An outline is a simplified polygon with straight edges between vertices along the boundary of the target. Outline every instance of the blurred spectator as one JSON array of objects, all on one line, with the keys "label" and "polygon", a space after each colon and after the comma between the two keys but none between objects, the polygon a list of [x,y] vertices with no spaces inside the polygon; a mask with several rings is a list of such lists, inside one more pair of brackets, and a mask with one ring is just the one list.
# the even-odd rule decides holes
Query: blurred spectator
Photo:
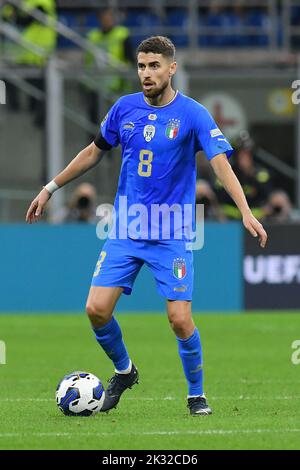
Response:
[{"label": "blurred spectator", "polygon": [[233,8],[231,7],[225,7],[223,2],[219,0],[214,0],[211,4],[208,11],[206,19],[206,25],[214,30],[207,37],[206,43],[202,44],[215,47],[236,46],[238,47],[247,45],[247,38],[245,34],[242,34],[242,29],[245,24],[245,13],[244,2],[240,1],[236,2]]},{"label": "blurred spectator", "polygon": [[230,27],[230,20],[226,11],[220,0],[215,0],[211,2],[207,16],[206,21],[207,26],[211,28],[215,28],[213,33],[207,36],[207,45],[209,46],[220,47],[228,45],[228,37],[226,34]]},{"label": "blurred spectator", "polygon": [[189,21],[188,8],[184,7],[171,7],[167,8],[166,7],[165,24],[168,27],[174,27],[178,28],[178,33],[174,34],[174,33],[168,35],[174,44],[178,47],[188,47],[188,33]]},{"label": "blurred spectator", "polygon": [[209,161],[203,151],[199,151],[196,156],[197,168],[197,179],[204,180],[208,182],[211,188],[214,188],[215,178],[215,174]]},{"label": "blurred spectator", "polygon": [[[211,29],[210,33],[208,29],[207,35],[201,35],[198,45],[212,47],[228,47],[267,46],[269,41],[269,35],[272,24],[267,6],[252,6],[245,0],[237,0],[234,4],[230,6],[221,0],[213,0],[210,4],[207,13],[203,15],[203,8],[199,8],[199,27],[200,29],[206,26]],[[248,27],[248,32],[244,29]],[[205,18],[203,23],[203,16]]]},{"label": "blurred spectator", "polygon": [[234,29],[233,34],[231,38],[231,45],[238,47],[243,47],[248,45],[248,39],[246,34],[243,34],[243,29],[245,25],[246,21],[246,17],[247,11],[245,7],[245,0],[241,1],[238,1],[233,8],[232,15],[232,25]]},{"label": "blurred spectator", "polygon": [[[272,188],[269,171],[265,168],[260,167],[254,163],[254,150],[252,142],[248,141],[241,144],[241,145],[235,153],[233,165],[233,169],[239,180],[245,194],[250,207],[254,215],[258,219],[264,218],[264,208]],[[216,187],[218,198],[224,214],[229,219],[241,219],[241,214],[227,193],[217,180]]]},{"label": "blurred spectator", "polygon": [[[253,46],[257,47],[262,46],[267,46],[269,41],[268,36],[272,25],[267,6],[263,6],[251,9],[247,17],[246,26],[256,29],[256,34],[248,34],[248,45],[253,47]],[[275,29],[275,24],[273,26]]]},{"label": "blurred spectator", "polygon": [[264,221],[269,222],[282,223],[294,220],[293,213],[293,209],[292,204],[288,195],[286,192],[280,189],[278,189],[271,192],[268,198],[267,203],[265,207],[265,214]]},{"label": "blurred spectator", "polygon": [[[164,15],[162,7],[159,2],[157,3],[152,2],[152,6],[150,7],[145,6],[136,8],[136,7],[127,9],[126,17],[124,22],[129,29],[132,29],[132,42],[135,48],[139,45],[141,41],[145,39],[149,34],[161,34],[162,30],[162,18]],[[138,32],[135,30],[138,29]]]},{"label": "blurred spectator", "polygon": [[196,183],[196,204],[204,204],[204,218],[208,220],[223,220],[225,219],[220,208],[217,197],[214,191],[210,185],[207,181],[202,179],[198,179]]},{"label": "blurred spectator", "polygon": [[[1,13],[3,20],[13,24],[21,31],[22,40],[28,44],[42,49],[44,55],[40,55],[28,49],[21,46],[14,47],[15,53],[11,56],[16,65],[20,65],[40,68],[42,70],[46,63],[49,56],[56,47],[57,32],[51,27],[43,24],[29,14],[36,10],[46,15],[49,19],[56,19],[56,9],[55,0],[22,0],[21,4],[25,11],[10,5],[5,5]],[[43,126],[45,119],[45,108],[42,102],[30,97],[29,102],[30,109],[34,114],[34,123],[38,126]],[[7,90],[7,104],[13,110],[18,111],[20,107],[20,103],[18,89],[13,85],[8,83]],[[43,76],[27,80],[30,84],[41,91],[45,91],[45,81]]]},{"label": "blurred spectator", "polygon": [[[131,44],[128,27],[116,24],[116,18],[114,10],[110,8],[99,10],[98,17],[99,27],[93,29],[88,33],[87,37],[89,41],[100,48],[105,50],[109,55],[112,61],[116,60],[125,64],[129,64],[135,61],[134,51]],[[106,96],[113,94],[119,95],[130,92],[130,81],[121,76],[101,78],[101,92]],[[98,124],[101,114],[99,100],[99,95],[97,91],[89,89],[87,94],[89,115],[91,122]],[[88,54],[86,60],[88,66],[94,66],[94,59],[92,55]]]},{"label": "blurred spectator", "polygon": [[81,222],[92,223],[96,221],[96,190],[94,186],[88,183],[81,183],[75,190],[71,196],[68,206],[62,209],[61,212],[56,215],[53,221],[54,223],[73,222]]}]

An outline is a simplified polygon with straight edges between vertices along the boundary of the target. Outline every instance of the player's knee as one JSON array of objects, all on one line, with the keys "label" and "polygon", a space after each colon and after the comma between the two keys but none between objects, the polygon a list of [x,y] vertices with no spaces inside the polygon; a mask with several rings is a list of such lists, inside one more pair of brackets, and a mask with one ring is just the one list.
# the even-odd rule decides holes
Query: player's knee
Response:
[{"label": "player's knee", "polygon": [[172,328],[176,335],[180,337],[185,336],[187,330],[189,330],[190,326],[190,318],[189,318],[184,314],[180,312],[179,313],[175,313],[171,315],[169,315],[169,321]]},{"label": "player's knee", "polygon": [[110,309],[103,303],[102,302],[88,301],[86,307],[86,311],[89,318],[92,324],[97,326],[98,327],[99,327],[105,324],[110,319],[111,315]]},{"label": "player's knee", "polygon": [[191,316],[190,307],[186,308],[185,306],[176,306],[176,308],[170,308],[168,312],[168,318],[171,326],[176,335],[182,338],[189,337],[192,332],[194,328],[194,324]]}]

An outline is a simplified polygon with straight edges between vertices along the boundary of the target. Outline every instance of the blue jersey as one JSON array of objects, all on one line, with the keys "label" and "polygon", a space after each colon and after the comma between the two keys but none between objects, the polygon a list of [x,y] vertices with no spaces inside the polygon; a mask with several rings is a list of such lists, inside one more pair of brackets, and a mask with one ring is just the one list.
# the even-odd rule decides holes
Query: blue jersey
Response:
[{"label": "blue jersey", "polygon": [[[122,145],[122,163],[115,203],[116,216],[118,221],[125,206],[120,207],[120,201],[126,200],[129,220],[134,218],[141,207],[148,209],[148,214],[142,214],[149,230],[147,237],[142,229],[140,238],[161,239],[162,233],[161,226],[151,226],[152,236],[150,232],[151,218],[151,210],[158,206],[166,208],[195,206],[196,177],[196,152],[203,150],[209,160],[218,154],[225,153],[229,157],[233,150],[230,144],[219,129],[214,120],[206,108],[191,98],[177,92],[173,100],[164,106],[153,106],[147,103],[142,92],[123,96],[114,104],[101,124],[101,133],[105,140],[113,147]],[[171,228],[170,238],[174,237],[173,224]],[[171,210],[171,216],[176,217]],[[182,221],[182,228],[186,222]]]}]

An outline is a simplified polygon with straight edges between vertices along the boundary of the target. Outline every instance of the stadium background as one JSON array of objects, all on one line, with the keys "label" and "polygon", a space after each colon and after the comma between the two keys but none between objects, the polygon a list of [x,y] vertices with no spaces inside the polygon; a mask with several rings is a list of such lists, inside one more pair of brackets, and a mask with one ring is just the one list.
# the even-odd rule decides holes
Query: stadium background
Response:
[{"label": "stadium background", "polygon": [[[67,223],[60,217],[80,182],[89,182],[96,190],[95,205],[113,202],[120,166],[120,150],[112,151],[94,170],[55,194],[43,222],[34,227],[23,224],[27,207],[42,185],[49,181],[78,151],[89,143],[106,111],[119,94],[109,85],[118,77],[134,91],[139,89],[134,66],[111,60],[107,52],[86,41],[90,30],[96,27],[99,7],[112,7],[118,23],[128,27],[132,49],[146,36],[158,34],[169,35],[176,45],[179,68],[175,84],[180,90],[206,105],[215,116],[225,135],[237,146],[250,143],[254,151],[254,164],[269,172],[273,190],[282,189],[293,205],[285,218],[263,219],[270,234],[268,246],[263,252],[256,246],[256,242],[244,232],[241,222],[206,215],[204,248],[195,254],[195,292],[193,307],[198,323],[207,322],[206,335],[215,335],[213,344],[208,344],[208,377],[217,363],[217,341],[224,342],[230,350],[230,334],[241,336],[234,353],[245,355],[245,347],[251,356],[247,336],[227,313],[244,313],[249,319],[243,328],[272,333],[269,339],[261,338],[260,348],[275,355],[257,365],[256,375],[266,387],[261,393],[271,397],[277,375],[275,361],[281,364],[281,377],[289,379],[290,387],[282,394],[297,399],[294,385],[299,384],[298,369],[290,363],[291,342],[299,337],[299,320],[288,313],[300,311],[300,280],[300,122],[299,107],[293,103],[293,82],[299,78],[300,0],[235,1],[156,0],[140,2],[127,0],[98,1],[58,0],[56,4],[56,22],[50,26],[56,30],[56,46],[49,51],[34,50],[42,59],[38,64],[17,60],[20,49],[33,50],[23,39],[24,26],[17,18],[29,14],[31,20],[44,26],[50,19],[43,9],[24,14],[24,2],[12,1],[2,2],[0,20],[0,78],[6,87],[6,100],[1,95],[0,114],[0,290],[0,326],[0,340],[5,341],[14,363],[20,353],[20,343],[9,340],[12,327],[19,339],[24,331],[41,341],[39,347],[56,340],[51,322],[64,323],[53,312],[82,313],[94,266],[102,242],[96,238],[95,220],[85,223]],[[144,314],[146,326],[151,312],[164,313],[164,301],[156,292],[154,281],[146,269],[139,276],[132,297],[121,299],[117,311]],[[270,432],[270,440],[237,442],[233,440],[194,445],[245,448],[297,447],[296,441],[276,440]],[[43,385],[42,395],[48,399],[50,385],[78,359],[74,351],[53,372],[52,380]],[[3,448],[58,446],[49,436],[48,445],[34,439],[24,442],[17,437],[13,445],[9,439]],[[94,122],[87,102],[92,93],[96,93],[99,106],[99,122]],[[209,170],[200,154],[198,178],[208,182],[215,189]],[[0,370],[9,379],[2,395],[7,399],[15,372],[9,372],[9,361]],[[133,322],[141,325],[136,315],[121,315],[135,342]],[[97,371],[96,359],[91,364],[86,357],[83,367]],[[193,448],[170,439],[170,448]],[[285,360],[278,358],[278,340],[286,338],[280,348]],[[41,334],[45,320],[50,326],[48,337]],[[41,364],[32,365],[32,377],[36,377]],[[208,320],[206,312],[218,312],[217,319]],[[80,340],[81,334],[74,325],[73,338]],[[152,341],[150,332],[144,329],[144,341]],[[264,370],[268,363],[270,375],[264,383]],[[223,325],[227,338],[216,328],[216,324]],[[291,400],[289,410],[296,419],[296,413]],[[246,380],[236,363],[236,374]],[[35,347],[28,356],[36,361]],[[87,55],[93,56],[92,64],[87,65]],[[78,315],[78,325],[82,330],[82,320]],[[83,338],[83,344],[90,346],[89,340]],[[132,448],[127,440],[123,448]],[[146,449],[149,442],[138,444]],[[109,371],[109,365],[104,363],[103,369]],[[28,401],[33,392],[28,388]],[[18,320],[10,313],[18,313]],[[299,435],[294,429],[293,438]]]}]

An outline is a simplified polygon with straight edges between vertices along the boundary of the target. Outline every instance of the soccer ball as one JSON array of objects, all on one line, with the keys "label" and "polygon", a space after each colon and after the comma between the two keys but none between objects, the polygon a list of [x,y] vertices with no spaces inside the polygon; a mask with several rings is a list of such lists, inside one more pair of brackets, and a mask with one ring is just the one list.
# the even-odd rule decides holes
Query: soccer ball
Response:
[{"label": "soccer ball", "polygon": [[101,410],[105,396],[104,388],[100,380],[94,375],[87,372],[76,371],[63,377],[63,378],[59,383],[56,390],[56,402],[58,407],[65,415],[72,416],[88,416],[96,414]]}]

